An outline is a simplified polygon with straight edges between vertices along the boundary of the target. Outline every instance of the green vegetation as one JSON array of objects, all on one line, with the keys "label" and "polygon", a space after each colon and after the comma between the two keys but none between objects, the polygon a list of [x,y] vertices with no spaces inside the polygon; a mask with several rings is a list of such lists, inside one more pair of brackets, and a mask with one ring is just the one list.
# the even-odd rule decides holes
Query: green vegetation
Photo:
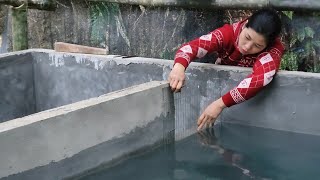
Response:
[{"label": "green vegetation", "polygon": [[13,41],[12,39],[13,45],[13,50],[16,51],[28,49],[28,33],[27,27],[28,29],[27,18],[27,11],[28,7],[25,5],[23,5],[17,8],[12,8],[12,25]]},{"label": "green vegetation", "polygon": [[320,13],[316,12],[305,14],[307,13],[288,11],[282,12],[285,14],[288,20],[289,27],[286,33],[288,35],[285,40],[287,48],[287,50],[282,59],[281,65],[281,69],[288,70],[297,71],[316,72],[320,72],[320,36],[319,32],[320,28]]},{"label": "green vegetation", "polygon": [[91,2],[90,0],[89,5],[90,9],[91,29],[91,43],[98,46],[101,42],[104,42],[106,38],[106,33],[105,35],[107,22],[109,22],[110,21],[109,16],[110,18],[109,12],[108,3],[104,2]]},{"label": "green vegetation", "polygon": [[[282,59],[280,69],[284,70],[312,72],[320,72],[320,12],[306,12],[286,11],[282,11],[283,16],[282,16],[285,26],[282,39],[286,46],[286,51]],[[89,1],[91,24],[91,44],[94,46],[102,46],[101,42],[106,42],[110,28],[116,28],[117,32],[126,40],[126,44],[130,47],[130,43],[127,36],[121,15],[120,9],[118,3],[96,2]],[[251,11],[235,10],[237,11],[228,11],[226,19],[230,21],[236,17],[244,17],[250,15]],[[160,56],[163,58],[171,58],[171,51],[165,50]]]}]

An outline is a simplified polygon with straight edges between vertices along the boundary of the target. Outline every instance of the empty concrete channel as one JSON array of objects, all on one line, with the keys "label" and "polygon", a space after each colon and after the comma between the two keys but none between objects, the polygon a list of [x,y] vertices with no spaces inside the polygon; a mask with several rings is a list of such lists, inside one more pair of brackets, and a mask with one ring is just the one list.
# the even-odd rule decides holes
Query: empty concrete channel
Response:
[{"label": "empty concrete channel", "polygon": [[[173,62],[169,60],[135,57],[129,58],[113,55],[106,56],[64,53],[41,49],[33,49],[24,51],[0,55],[0,78],[1,86],[0,91],[2,98],[0,113],[0,141],[1,145],[0,158],[0,178],[7,179],[61,179],[73,176],[108,162],[115,162],[125,156],[161,144],[183,139],[197,132],[195,120],[200,113],[210,102],[229,90],[252,70],[248,68],[221,66],[209,64],[193,63],[187,71],[187,78],[186,85],[182,92],[177,94],[172,93],[166,81]],[[229,123],[315,135],[320,135],[320,122],[316,119],[320,114],[318,110],[320,99],[320,92],[317,87],[320,83],[320,78],[318,74],[284,71],[279,73],[264,93],[240,105],[232,107],[223,112],[217,123]],[[308,104],[309,109],[303,108]],[[78,163],[73,163],[76,158]]]}]

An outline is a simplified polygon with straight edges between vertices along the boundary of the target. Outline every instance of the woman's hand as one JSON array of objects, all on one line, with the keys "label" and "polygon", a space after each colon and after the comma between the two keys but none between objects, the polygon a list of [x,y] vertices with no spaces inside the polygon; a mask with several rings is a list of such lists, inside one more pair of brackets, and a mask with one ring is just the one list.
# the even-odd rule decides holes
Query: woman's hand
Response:
[{"label": "woman's hand", "polygon": [[226,106],[225,105],[221,98],[220,98],[209,105],[204,111],[198,119],[197,123],[198,127],[198,131],[204,128],[211,127],[214,123],[217,118]]},{"label": "woman's hand", "polygon": [[185,68],[182,64],[176,63],[173,68],[169,75],[168,81],[169,81],[171,89],[175,92],[179,92],[183,86],[185,81]]}]

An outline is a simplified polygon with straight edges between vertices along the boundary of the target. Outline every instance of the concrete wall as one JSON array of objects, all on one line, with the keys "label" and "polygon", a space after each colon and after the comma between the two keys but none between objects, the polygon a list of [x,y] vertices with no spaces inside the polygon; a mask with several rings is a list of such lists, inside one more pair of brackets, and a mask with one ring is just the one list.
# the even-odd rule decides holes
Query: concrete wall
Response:
[{"label": "concrete wall", "polygon": [[34,89],[33,72],[33,67],[32,62],[33,58],[30,53],[17,53],[13,55],[11,54],[2,54],[0,57],[0,113],[0,122],[1,122],[35,113]]},{"label": "concrete wall", "polygon": [[98,96],[107,93],[154,80],[162,80],[162,71],[158,71],[160,66],[155,66],[148,64],[143,65],[137,64],[126,65],[124,64],[117,64],[113,56],[105,56],[75,55],[60,53],[55,53],[52,51],[46,51],[42,53],[33,53],[34,60],[36,101],[37,107],[37,111],[45,110],[63,105]]},{"label": "concrete wall", "polygon": [[[146,61],[140,58],[123,58],[120,56],[98,56],[60,53],[56,53],[50,50],[46,51],[40,50],[32,53],[34,58],[36,102],[37,111],[45,110],[85,99],[131,86],[151,81],[166,80],[170,70],[172,61],[164,61],[157,59],[149,59]],[[178,94],[175,99],[178,101],[188,101],[182,108],[184,110],[179,111],[177,115],[181,120],[178,125],[182,128],[180,132],[186,132],[185,130],[190,129],[194,124],[193,119],[197,116],[191,108],[190,105],[190,99],[182,97]],[[191,99],[196,102],[193,104],[199,104],[200,96],[195,96]],[[194,89],[189,89],[188,92],[193,94]],[[185,111],[190,112],[193,116],[188,116]],[[193,82],[197,84],[202,82]]]},{"label": "concrete wall", "polygon": [[[222,116],[223,122],[237,123],[245,125],[249,125],[280,130],[304,133],[318,135],[320,135],[320,125],[318,120],[319,112],[320,93],[319,89],[320,79],[320,74],[312,73],[293,72],[281,71],[268,88],[254,98],[240,105],[227,109]],[[238,77],[234,76],[229,78],[225,81],[226,84],[223,90],[225,92],[239,82],[240,78],[244,78],[245,74],[239,74]]]},{"label": "concrete wall", "polygon": [[[129,86],[155,80],[166,80],[170,71],[173,61],[165,61],[158,59],[151,59],[138,57],[130,58],[112,55],[106,56],[101,56],[55,53],[52,51],[46,51],[40,50],[33,53],[35,60],[35,69],[41,67],[44,73],[37,77],[50,76],[56,88],[47,88],[49,92],[43,94],[54,106],[63,104],[74,101],[82,97],[88,97],[123,88]],[[320,123],[315,117],[319,116],[318,108],[320,100],[319,92],[317,87],[320,82],[320,75],[311,73],[280,71],[274,81],[261,93],[248,101],[225,110],[219,119],[223,122],[234,123],[297,132],[312,134],[320,134]],[[175,94],[176,120],[176,135],[183,137],[194,132],[196,127],[196,119],[207,105],[237,85],[244,77],[250,73],[251,69],[238,67],[224,66],[219,66],[211,64],[192,63],[186,72],[187,76],[186,85],[181,93]],[[64,98],[55,97],[51,97],[51,95],[60,94]],[[50,108],[50,105],[46,104],[37,103],[44,107]],[[45,83],[50,81],[37,80],[40,84]],[[41,93],[37,93],[42,100]],[[64,80],[60,77],[69,77]],[[80,82],[82,83],[71,84],[74,82]],[[64,88],[64,93],[60,90]],[[48,58],[51,63],[47,62]],[[92,91],[95,88],[96,92]]]},{"label": "concrete wall", "polygon": [[111,161],[143,148],[149,147],[159,143],[172,142],[174,139],[174,113],[173,98],[167,83],[161,82],[151,82],[83,101],[71,104],[0,124],[0,142],[1,146],[0,157],[0,177],[8,177],[5,179],[60,179],[77,174],[100,165],[105,162]]},{"label": "concrete wall", "polygon": [[[36,110],[40,111],[79,101],[131,86],[151,81],[157,81],[166,80],[170,72],[173,61],[168,60],[137,57],[130,58],[113,55],[104,56],[61,53],[57,53],[51,50],[34,50],[24,51],[24,53],[31,53],[34,60],[35,97]],[[311,73],[281,71],[270,85],[257,96],[239,105],[234,106],[225,110],[219,119],[223,122],[234,123],[297,132],[312,134],[320,134],[320,125],[316,118],[319,114],[318,110],[319,102],[319,92],[317,87],[320,80],[320,75]],[[205,107],[214,100],[218,98],[238,84],[252,69],[246,68],[226,66],[220,66],[209,64],[192,63],[186,72],[187,76],[186,85],[182,92],[174,95],[176,111],[176,136],[184,137],[195,132],[196,126],[196,120]],[[12,59],[17,57],[13,52]]]},{"label": "concrete wall", "polygon": [[[137,57],[133,58],[129,58],[113,55],[105,56],[59,53],[49,50],[33,50],[32,54],[34,58],[36,102],[37,107],[37,111],[45,110],[103,94],[142,83],[152,81],[166,80],[170,71],[172,65],[172,61],[164,61],[161,59],[152,59]],[[176,122],[176,132],[182,137],[186,136],[194,132],[196,119],[203,106],[207,104],[213,99],[218,98],[220,94],[220,87],[215,89],[215,84],[219,84],[220,80],[216,78],[217,74],[214,69],[209,73],[199,68],[192,68],[188,75],[187,85],[181,93],[175,95],[176,108],[180,110],[176,112],[177,121]]]}]

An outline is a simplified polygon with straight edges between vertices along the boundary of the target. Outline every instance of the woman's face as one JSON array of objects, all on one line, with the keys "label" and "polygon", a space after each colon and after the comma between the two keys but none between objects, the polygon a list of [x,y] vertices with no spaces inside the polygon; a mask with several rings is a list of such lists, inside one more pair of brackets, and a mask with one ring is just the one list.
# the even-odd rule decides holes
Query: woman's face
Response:
[{"label": "woman's face", "polygon": [[251,28],[244,27],[246,28],[243,28],[239,36],[238,45],[239,50],[243,55],[254,54],[258,53],[265,49],[267,45],[267,43],[263,35],[260,34]]}]

